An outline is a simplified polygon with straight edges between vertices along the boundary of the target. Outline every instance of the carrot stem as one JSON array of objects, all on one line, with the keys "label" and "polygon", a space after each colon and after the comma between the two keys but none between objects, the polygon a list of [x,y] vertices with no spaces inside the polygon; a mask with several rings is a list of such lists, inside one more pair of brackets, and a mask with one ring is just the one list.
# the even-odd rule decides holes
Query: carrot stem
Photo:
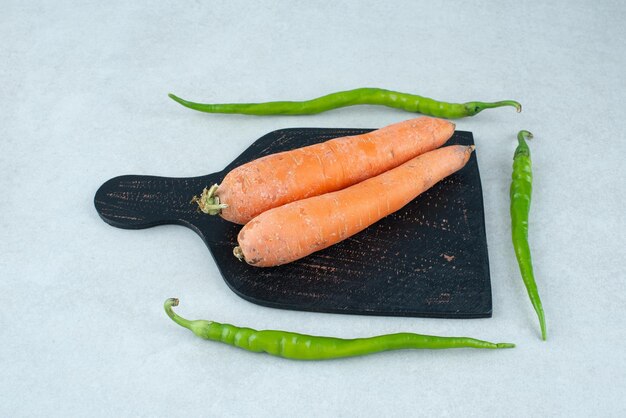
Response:
[{"label": "carrot stem", "polygon": [[216,215],[220,214],[221,210],[226,208],[229,206],[226,204],[220,203],[219,197],[215,195],[218,188],[218,184],[215,184],[209,188],[205,188],[200,196],[194,196],[191,201],[191,203],[197,203],[200,210],[205,213],[211,215]]}]

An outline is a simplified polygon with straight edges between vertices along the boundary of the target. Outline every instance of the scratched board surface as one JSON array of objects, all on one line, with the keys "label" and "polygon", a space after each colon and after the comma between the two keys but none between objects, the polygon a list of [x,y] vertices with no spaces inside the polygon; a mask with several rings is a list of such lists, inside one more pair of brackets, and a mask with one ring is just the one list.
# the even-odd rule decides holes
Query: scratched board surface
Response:
[{"label": "scratched board surface", "polygon": [[[289,264],[273,268],[257,268],[238,261],[232,253],[241,226],[229,223],[221,218],[200,213],[190,199],[207,186],[221,181],[225,174],[235,167],[262,156],[320,142],[336,137],[366,133],[372,129],[340,129],[295,128],[274,131],[257,140],[241,155],[221,172],[193,178],[177,178],[131,175],[116,177],[103,184],[97,192],[94,200],[97,211],[105,222],[120,228],[139,229],[165,224],[180,224],[197,232],[207,245],[226,283],[236,294],[251,302],[277,308],[334,313],[453,318],[469,318],[490,317],[492,310],[491,291],[481,185],[476,152],[463,169],[442,181],[400,210],[341,243]],[[471,132],[456,131],[447,144],[474,144]]]}]

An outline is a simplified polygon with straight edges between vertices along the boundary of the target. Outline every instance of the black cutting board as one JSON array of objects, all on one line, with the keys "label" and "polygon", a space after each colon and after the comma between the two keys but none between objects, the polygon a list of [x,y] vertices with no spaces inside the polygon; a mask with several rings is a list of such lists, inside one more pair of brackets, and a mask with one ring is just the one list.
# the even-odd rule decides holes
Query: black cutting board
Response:
[{"label": "black cutting board", "polygon": [[[95,207],[104,221],[116,227],[128,229],[141,229],[163,224],[179,224],[195,230],[207,245],[226,283],[239,296],[256,304],[285,309],[353,314],[454,318],[491,317],[492,303],[481,184],[475,151],[464,168],[436,185],[402,209],[356,235],[336,245],[289,264],[273,268],[257,268],[237,260],[232,253],[241,226],[199,212],[191,199],[205,187],[217,183],[233,168],[262,156],[320,142],[336,137],[366,133],[372,129],[340,129],[294,128],[275,131],[260,138],[221,172],[193,178],[177,178],[131,175],[116,177],[103,184],[95,194]],[[456,131],[447,144],[474,144],[471,132]]]}]

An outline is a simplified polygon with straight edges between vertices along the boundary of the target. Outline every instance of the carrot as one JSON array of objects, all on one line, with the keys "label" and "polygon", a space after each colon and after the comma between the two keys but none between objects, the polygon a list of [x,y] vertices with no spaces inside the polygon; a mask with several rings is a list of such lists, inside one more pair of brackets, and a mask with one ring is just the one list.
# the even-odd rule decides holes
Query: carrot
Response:
[{"label": "carrot", "polygon": [[321,143],[285,152],[269,155],[239,166],[227,174],[220,185],[205,189],[201,196],[194,198],[203,212],[214,215],[219,214],[226,220],[240,224],[244,224],[266,210],[302,199],[342,189],[395,167],[418,155],[441,146],[451,137],[455,128],[454,123],[435,118],[421,117],[394,124],[366,134],[337,138]]},{"label": "carrot", "polygon": [[243,227],[238,236],[238,246],[234,250],[234,255],[250,264],[259,267],[269,267],[288,263],[330,246],[359,232],[386,216],[400,209],[439,181],[462,168],[467,162],[475,146],[453,145],[428,152],[384,173],[342,190],[297,201],[265,212],[255,218]]}]

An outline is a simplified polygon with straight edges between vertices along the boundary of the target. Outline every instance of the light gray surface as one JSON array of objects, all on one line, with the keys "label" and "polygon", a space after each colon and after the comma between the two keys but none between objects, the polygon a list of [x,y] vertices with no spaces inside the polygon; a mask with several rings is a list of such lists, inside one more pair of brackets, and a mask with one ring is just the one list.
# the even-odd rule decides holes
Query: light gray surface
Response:
[{"label": "light gray surface", "polygon": [[[624,255],[626,246],[624,212],[625,192],[626,12],[622,1],[530,2],[403,2],[393,5],[382,2],[262,2],[57,2],[0,1],[0,289],[3,305],[0,311],[0,416],[242,416],[338,415],[343,416],[487,415],[496,416],[625,416],[626,404]],[[509,108],[487,111],[474,118],[457,121],[457,129],[474,131],[483,183],[494,302],[493,319],[455,320],[347,316],[274,310],[246,302],[227,289],[202,241],[192,231],[172,225],[137,232],[115,229],[102,222],[93,208],[92,197],[101,183],[121,173],[197,176],[221,169],[262,134],[284,127],[379,127],[412,117],[400,111],[370,107],[349,108],[309,117],[254,117],[200,114],[180,107],[165,96],[170,91],[190,99],[224,101],[300,99],[358,86],[376,86],[423,94],[448,101],[516,99],[525,105],[522,115]],[[401,331],[468,336],[519,344],[515,350],[398,352],[331,362],[292,362],[203,341],[171,323],[161,309],[165,297],[181,298],[180,314],[250,326],[349,337]],[[536,178],[530,230],[538,283],[547,316],[549,342],[539,341],[537,322],[520,279],[509,237],[508,192],[515,133],[526,128],[537,135],[531,144]]]}]

